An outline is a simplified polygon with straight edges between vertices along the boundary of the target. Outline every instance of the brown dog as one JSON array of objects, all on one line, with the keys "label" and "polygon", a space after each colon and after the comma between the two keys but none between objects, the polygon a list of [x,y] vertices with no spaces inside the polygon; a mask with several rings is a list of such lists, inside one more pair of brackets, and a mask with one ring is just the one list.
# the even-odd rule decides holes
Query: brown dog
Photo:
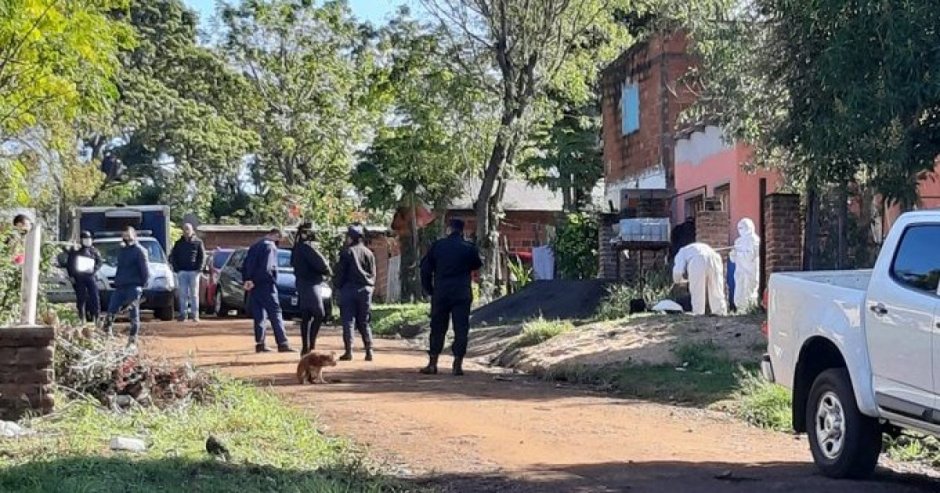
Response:
[{"label": "brown dog", "polygon": [[298,383],[302,385],[306,382],[313,384],[324,384],[329,383],[323,377],[323,368],[329,366],[337,366],[336,353],[332,352],[328,354],[320,352],[312,351],[302,357],[297,366],[297,375]]}]

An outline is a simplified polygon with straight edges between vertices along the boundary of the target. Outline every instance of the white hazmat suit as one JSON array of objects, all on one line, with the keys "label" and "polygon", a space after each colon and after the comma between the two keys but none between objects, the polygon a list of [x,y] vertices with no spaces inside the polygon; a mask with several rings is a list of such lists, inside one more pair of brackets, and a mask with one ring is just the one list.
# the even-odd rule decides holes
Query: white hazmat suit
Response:
[{"label": "white hazmat suit", "polygon": [[705,243],[692,243],[679,250],[674,260],[673,278],[676,283],[681,282],[687,273],[693,315],[704,315],[706,311],[706,294],[712,315],[727,315],[727,308],[724,285],[723,264],[721,256]]},{"label": "white hazmat suit", "polygon": [[735,306],[739,312],[745,311],[757,303],[759,278],[759,253],[760,237],[756,234],[753,221],[748,218],[744,218],[739,221],[737,228],[739,235],[735,242],[729,257],[735,264],[734,280],[735,284],[733,298]]}]

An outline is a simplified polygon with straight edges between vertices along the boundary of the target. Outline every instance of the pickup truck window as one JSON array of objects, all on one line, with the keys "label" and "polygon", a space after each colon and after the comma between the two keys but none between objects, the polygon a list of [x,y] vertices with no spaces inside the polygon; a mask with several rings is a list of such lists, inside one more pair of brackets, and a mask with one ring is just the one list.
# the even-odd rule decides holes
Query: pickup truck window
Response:
[{"label": "pickup truck window", "polygon": [[940,252],[937,247],[940,243],[940,225],[922,225],[910,227],[904,232],[891,267],[891,276],[898,282],[907,287],[931,293],[936,293],[940,276]]}]

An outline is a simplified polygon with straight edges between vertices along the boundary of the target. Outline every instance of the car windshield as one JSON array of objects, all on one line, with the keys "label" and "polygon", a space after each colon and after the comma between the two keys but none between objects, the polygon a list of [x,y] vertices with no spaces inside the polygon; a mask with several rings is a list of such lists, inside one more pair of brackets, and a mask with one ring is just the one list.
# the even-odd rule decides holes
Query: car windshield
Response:
[{"label": "car windshield", "polygon": [[291,259],[291,252],[288,250],[278,250],[278,270],[287,271],[294,271],[290,261]]},{"label": "car windshield", "polygon": [[221,269],[225,263],[231,256],[233,252],[231,251],[222,251],[216,252],[213,256],[213,265],[215,269]]},{"label": "car windshield", "polygon": [[[112,266],[117,266],[117,258],[123,243],[121,242],[103,242],[94,244],[102,255],[104,262]],[[157,241],[150,239],[137,240],[139,244],[147,251],[148,255],[149,261],[155,263],[166,263],[165,257],[162,249]]]}]

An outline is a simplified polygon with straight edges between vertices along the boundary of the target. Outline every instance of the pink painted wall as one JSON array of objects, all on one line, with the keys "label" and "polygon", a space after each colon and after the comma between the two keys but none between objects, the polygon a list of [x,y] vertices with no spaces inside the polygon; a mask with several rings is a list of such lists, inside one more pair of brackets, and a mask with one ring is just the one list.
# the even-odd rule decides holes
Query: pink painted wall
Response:
[{"label": "pink painted wall", "polygon": [[[918,183],[918,192],[921,199],[917,209],[935,209],[940,208],[940,164],[939,162],[932,173],[927,175]],[[883,233],[886,236],[890,228],[901,213],[900,208],[895,205],[885,211],[885,219]]]},{"label": "pink painted wall", "polygon": [[[750,157],[750,150],[747,146],[739,144],[732,147],[713,143],[710,147],[698,145],[700,152],[691,151],[695,156],[690,159],[679,159],[688,157],[678,153],[675,165],[676,190],[679,194],[707,186],[707,197],[713,197],[716,188],[730,184],[729,212],[730,216],[729,240],[735,239],[738,220],[748,217],[754,220],[756,226],[760,228],[759,179],[767,178],[767,193],[774,193],[782,182],[778,173],[769,171],[747,172],[743,166]],[[684,196],[680,196],[674,206],[673,221],[682,221],[686,217],[685,200],[696,195],[692,193]]]}]

